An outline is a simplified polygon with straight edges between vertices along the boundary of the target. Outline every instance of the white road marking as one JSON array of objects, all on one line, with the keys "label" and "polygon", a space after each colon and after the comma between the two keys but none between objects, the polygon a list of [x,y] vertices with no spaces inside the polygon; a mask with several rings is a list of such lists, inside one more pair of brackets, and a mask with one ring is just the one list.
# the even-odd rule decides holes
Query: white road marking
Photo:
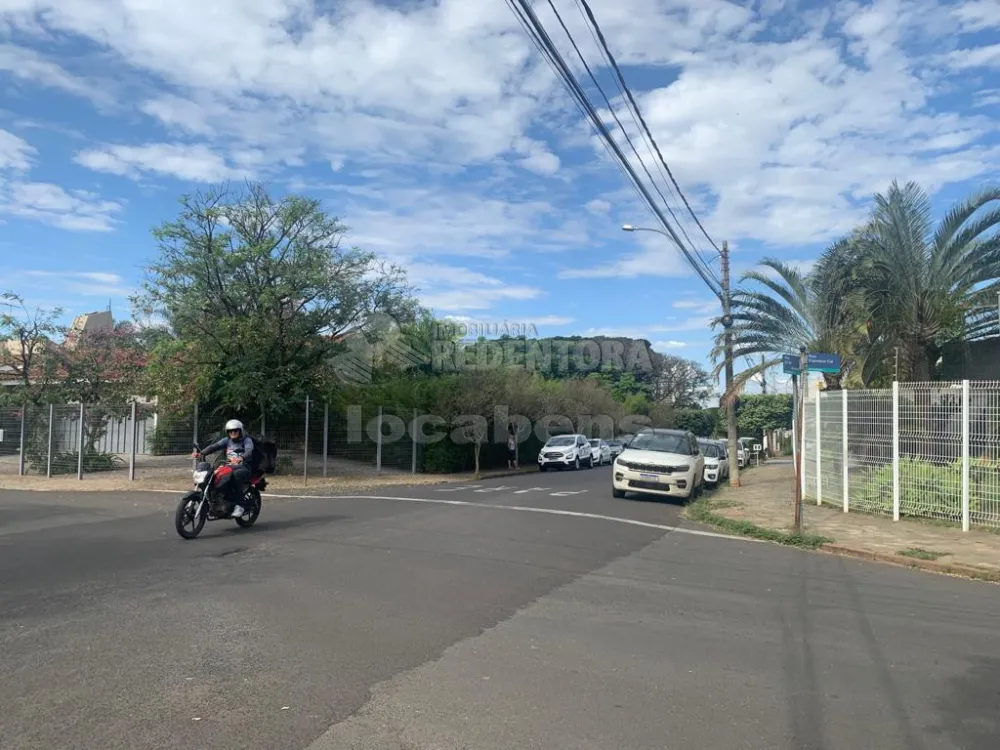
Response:
[{"label": "white road marking", "polygon": [[515,491],[513,494],[522,494],[534,491],[546,491],[550,488],[538,487],[529,488]]},{"label": "white road marking", "polygon": [[[421,498],[394,496],[354,495],[298,495],[267,493],[268,497],[287,499],[366,500],[379,500],[446,505],[508,511],[537,513],[541,514],[597,520],[659,530],[688,535],[739,541],[763,543],[764,540],[685,528],[593,513],[536,507],[497,504],[435,498]],[[169,490],[152,490],[156,492],[174,492]]]}]

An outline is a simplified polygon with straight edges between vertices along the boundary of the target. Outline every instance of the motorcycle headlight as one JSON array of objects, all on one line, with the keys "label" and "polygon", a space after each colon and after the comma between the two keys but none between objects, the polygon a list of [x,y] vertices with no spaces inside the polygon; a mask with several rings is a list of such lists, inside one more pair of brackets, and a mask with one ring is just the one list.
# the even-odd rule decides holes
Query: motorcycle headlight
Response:
[{"label": "motorcycle headlight", "polygon": [[193,474],[193,479],[196,484],[201,484],[207,478],[209,471],[195,471]]}]

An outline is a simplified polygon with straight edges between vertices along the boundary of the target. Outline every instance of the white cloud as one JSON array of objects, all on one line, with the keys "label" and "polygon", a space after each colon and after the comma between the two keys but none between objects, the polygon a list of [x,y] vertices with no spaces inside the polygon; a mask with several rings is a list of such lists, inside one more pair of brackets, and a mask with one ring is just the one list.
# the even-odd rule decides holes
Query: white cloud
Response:
[{"label": "white cloud", "polygon": [[540,289],[523,286],[491,286],[484,288],[468,288],[445,290],[433,293],[422,297],[423,304],[436,311],[449,311],[482,310],[490,309],[499,303],[515,300],[529,300],[539,297],[542,293]]},{"label": "white cloud", "polygon": [[121,203],[104,200],[91,192],[79,190],[68,190],[59,185],[27,180],[23,173],[31,169],[38,151],[21,138],[5,130],[0,130],[0,215],[4,215],[37,221],[67,230],[88,231],[108,231],[113,227],[115,215],[121,210]]},{"label": "white cloud", "polygon": [[986,46],[960,49],[950,53],[947,58],[949,64],[954,70],[963,71],[976,68],[1000,67],[1000,43]]},{"label": "white cloud", "polygon": [[537,326],[550,326],[555,327],[568,325],[576,321],[573,317],[554,315],[546,315],[542,316],[531,316],[531,323]]},{"label": "white cloud", "polygon": [[0,129],[0,170],[27,170],[31,167],[33,158],[37,152],[35,148],[19,137],[8,131]]},{"label": "white cloud", "polygon": [[0,70],[22,80],[61,90],[67,93],[86,98],[100,106],[108,106],[114,101],[107,89],[71,74],[55,63],[42,57],[38,52],[29,48],[6,43],[0,43]]},{"label": "white cloud", "polygon": [[110,297],[125,297],[132,293],[133,287],[129,286],[120,274],[112,272],[90,272],[26,270],[14,272],[12,276],[23,286],[31,288],[44,288],[49,291],[56,290],[67,294],[88,297],[98,297],[106,299]]},{"label": "white cloud", "polygon": [[720,302],[714,299],[709,301],[693,300],[678,300],[672,303],[672,307],[676,309],[695,311],[701,313],[712,313],[720,310]]},{"label": "white cloud", "polygon": [[964,32],[972,32],[1000,28],[1000,5],[994,0],[966,0],[953,8],[953,12],[960,22]]},{"label": "white cloud", "polygon": [[685,342],[674,340],[665,340],[661,341],[655,341],[651,343],[651,348],[658,351],[669,350],[684,348],[689,345]]},{"label": "white cloud", "polygon": [[591,213],[598,215],[604,215],[608,213],[612,207],[612,204],[606,200],[600,199],[594,199],[585,204],[585,208]]},{"label": "white cloud", "polygon": [[[204,145],[171,144],[162,143],[139,146],[114,145],[80,152],[73,160],[79,164],[93,170],[124,176],[137,176],[144,171],[195,182],[211,183],[229,178],[246,176],[249,171],[232,168],[226,164],[224,158]],[[245,151],[241,156],[244,165],[262,160],[263,155]]]},{"label": "white cloud", "polygon": [[567,279],[582,278],[634,278],[657,277],[685,277],[693,273],[686,261],[669,239],[658,234],[642,232],[635,235],[636,241],[642,248],[639,252],[593,267],[564,269],[559,274],[559,278]]}]

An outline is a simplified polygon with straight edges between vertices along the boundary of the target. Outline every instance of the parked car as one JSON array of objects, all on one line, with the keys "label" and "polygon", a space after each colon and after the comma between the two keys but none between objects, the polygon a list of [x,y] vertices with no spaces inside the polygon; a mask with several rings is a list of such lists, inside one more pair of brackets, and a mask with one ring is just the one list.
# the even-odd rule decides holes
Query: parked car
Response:
[{"label": "parked car", "polygon": [[605,441],[601,439],[590,439],[590,443],[592,451],[598,465],[610,464],[612,460],[611,450],[609,444]]},{"label": "parked car", "polygon": [[610,450],[612,462],[625,448],[624,442],[621,439],[615,438],[607,441]]},{"label": "parked car", "polygon": [[704,484],[715,486],[721,481],[728,479],[729,473],[729,465],[725,450],[717,440],[699,439],[699,444],[704,456]]},{"label": "parked car", "polygon": [[704,487],[704,459],[696,437],[689,431],[655,428],[649,428],[637,433],[623,452],[615,459],[612,478],[614,498],[622,498],[629,492],[686,499],[698,496]]},{"label": "parked car", "polygon": [[593,468],[595,456],[588,438],[579,434],[561,435],[551,437],[540,450],[538,457],[539,470],[544,472],[550,468],[569,468],[578,469],[582,466]]}]

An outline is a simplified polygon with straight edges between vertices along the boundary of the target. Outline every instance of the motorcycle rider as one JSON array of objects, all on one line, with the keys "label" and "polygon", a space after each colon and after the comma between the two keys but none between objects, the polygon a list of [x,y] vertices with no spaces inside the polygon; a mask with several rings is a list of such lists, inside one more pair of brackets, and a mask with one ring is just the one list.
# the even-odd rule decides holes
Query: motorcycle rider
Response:
[{"label": "motorcycle rider", "polygon": [[[222,450],[226,452],[227,461],[233,465],[233,480],[236,484],[239,492],[238,496],[242,499],[249,487],[251,476],[250,467],[252,463],[254,448],[253,440],[245,433],[243,424],[239,420],[233,419],[225,423],[226,437],[193,454],[196,459]],[[233,518],[243,517],[247,512],[239,502],[231,514]]]}]

